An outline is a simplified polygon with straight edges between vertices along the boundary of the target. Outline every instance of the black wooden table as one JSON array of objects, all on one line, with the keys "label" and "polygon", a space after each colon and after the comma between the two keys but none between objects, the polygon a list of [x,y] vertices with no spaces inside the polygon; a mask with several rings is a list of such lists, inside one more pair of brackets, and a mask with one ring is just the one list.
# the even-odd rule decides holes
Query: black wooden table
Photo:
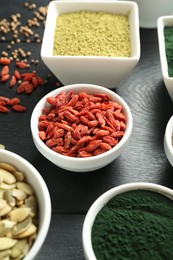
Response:
[{"label": "black wooden table", "polygon": [[[173,106],[162,79],[159,55],[157,33],[156,29],[140,29],[141,45],[141,57],[139,63],[130,75],[123,81],[119,84],[115,90],[129,105],[133,114],[134,124],[132,137],[127,149],[113,162],[109,165],[99,170],[89,173],[75,173],[66,171],[54,165],[43,157],[37,150],[32,141],[30,126],[30,118],[34,107],[40,98],[55,88],[58,81],[53,75],[49,80],[47,85],[38,88],[30,95],[20,94],[16,95],[16,88],[9,88],[9,81],[5,83],[0,83],[0,95],[11,97],[19,96],[21,100],[21,104],[27,107],[26,112],[20,113],[12,111],[8,114],[0,113],[0,144],[4,144],[5,148],[22,156],[35,166],[44,179],[49,189],[52,202],[52,216],[50,228],[44,244],[36,259],[39,260],[47,259],[56,260],[80,260],[84,259],[82,245],[82,227],[85,216],[89,208],[96,198],[106,191],[111,188],[125,183],[138,182],[150,182],[164,185],[173,189],[173,170],[165,155],[163,147],[163,138],[166,125],[173,112]],[[27,19],[32,17],[35,10],[40,6],[45,6],[50,2],[46,0],[36,1],[36,8],[32,10],[28,10],[24,5],[24,1],[20,0],[7,0],[1,1],[0,14],[0,19],[10,19],[11,14],[21,13],[21,23],[26,23]],[[40,51],[41,43],[34,42],[34,40],[27,44],[24,40],[13,48],[21,48],[32,53],[32,59],[39,60],[39,64],[31,66],[28,71],[36,70],[38,75],[45,79],[50,72],[40,59]],[[0,33],[0,52],[7,50],[7,45],[12,41],[12,34],[8,33],[4,42],[3,33]],[[41,24],[38,28],[34,28],[42,38],[43,28]],[[13,61],[10,66],[11,72],[15,69]]]}]

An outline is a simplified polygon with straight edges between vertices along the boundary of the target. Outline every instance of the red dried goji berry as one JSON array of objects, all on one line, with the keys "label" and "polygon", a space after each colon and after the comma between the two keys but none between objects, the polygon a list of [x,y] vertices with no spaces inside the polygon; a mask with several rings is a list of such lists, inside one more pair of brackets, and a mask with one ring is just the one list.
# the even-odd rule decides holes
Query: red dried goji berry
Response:
[{"label": "red dried goji berry", "polygon": [[28,94],[32,93],[33,89],[33,85],[31,84],[27,84],[24,86],[24,90],[26,94]]},{"label": "red dried goji berry", "polygon": [[9,100],[9,98],[8,97],[0,96],[0,101],[3,101],[7,103]]},{"label": "red dried goji berry", "polygon": [[1,82],[5,82],[9,79],[10,75],[11,74],[6,74],[2,76],[1,81]]},{"label": "red dried goji berry", "polygon": [[45,131],[39,131],[39,136],[41,140],[45,140],[46,139],[46,135]]},{"label": "red dried goji berry", "polygon": [[104,118],[102,114],[99,112],[96,113],[96,118],[97,118],[101,127],[104,127],[106,123]]},{"label": "red dried goji berry", "polygon": [[69,131],[65,134],[64,139],[64,146],[65,148],[69,148],[70,146],[71,141],[72,137],[71,132]]},{"label": "red dried goji berry", "polygon": [[6,106],[7,103],[5,101],[1,101],[0,99],[0,105],[2,106]]},{"label": "red dried goji berry", "polygon": [[2,78],[4,75],[9,74],[9,66],[6,65],[2,68],[1,73]]},{"label": "red dried goji berry", "polygon": [[115,131],[117,132],[113,132],[110,136],[114,138],[119,138],[119,139],[123,137],[124,135],[124,131]]},{"label": "red dried goji berry", "polygon": [[0,58],[0,64],[5,65],[9,65],[11,62],[12,61],[8,58]]},{"label": "red dried goji berry", "polygon": [[25,92],[25,86],[29,84],[31,84],[27,81],[22,81],[24,82],[20,83],[16,89],[17,94],[18,93],[22,93]]},{"label": "red dried goji berry", "polygon": [[105,136],[101,139],[106,143],[107,143],[113,147],[114,146],[118,143],[118,139],[114,139],[113,137],[109,136]]},{"label": "red dried goji berry", "polygon": [[31,72],[32,73],[22,73],[21,76],[22,77],[24,81],[32,81],[32,78],[35,77],[35,73]]},{"label": "red dried goji berry", "polygon": [[87,135],[84,136],[80,138],[80,140],[76,143],[79,145],[86,143],[87,143],[92,139],[91,136]]},{"label": "red dried goji berry", "polygon": [[14,75],[17,80],[21,79],[21,76],[18,70],[15,70],[14,73]]},{"label": "red dried goji berry", "polygon": [[31,81],[32,81],[32,84],[35,89],[38,85],[38,80],[36,76],[34,76]]},{"label": "red dried goji berry", "polygon": [[104,93],[98,93],[93,96],[99,97],[103,100],[106,101],[110,101],[110,96],[108,94]]},{"label": "red dried goji berry", "polygon": [[77,157],[80,157],[85,158],[93,156],[93,154],[86,151],[80,151]]},{"label": "red dried goji berry", "polygon": [[18,112],[22,112],[26,111],[26,107],[21,105],[20,105],[16,104],[18,105],[14,105],[13,104],[12,109]]},{"label": "red dried goji berry", "polygon": [[0,112],[3,113],[8,113],[9,111],[9,110],[6,106],[0,105]]},{"label": "red dried goji berry", "polygon": [[40,84],[40,86],[44,85],[44,80],[40,77],[37,76],[37,81],[39,86]]},{"label": "red dried goji berry", "polygon": [[13,75],[12,75],[9,85],[10,88],[14,87],[16,83],[16,81],[17,81],[15,76]]},{"label": "red dried goji berry", "polygon": [[7,104],[12,106],[15,105],[16,105],[20,103],[20,99],[16,97],[12,98],[7,102]]},{"label": "red dried goji berry", "polygon": [[100,138],[99,140],[95,140],[88,144],[84,149],[85,151],[90,152],[94,151],[100,144],[101,142],[102,144],[102,140]]},{"label": "red dried goji berry", "polygon": [[95,149],[92,155],[94,156],[102,154],[106,152],[108,150],[104,149],[103,149],[99,147],[96,149]]},{"label": "red dried goji berry", "polygon": [[71,113],[67,110],[65,110],[63,114],[65,117],[66,119],[67,117],[68,121],[71,121],[69,122],[73,123],[77,121],[77,117]]},{"label": "red dried goji berry", "polygon": [[100,142],[100,146],[99,144],[100,148],[107,150],[109,150],[113,148],[107,143],[102,142],[101,144]]},{"label": "red dried goji berry", "polygon": [[26,68],[27,66],[27,64],[23,61],[16,61],[16,63],[15,63],[17,67],[21,68],[22,69]]}]

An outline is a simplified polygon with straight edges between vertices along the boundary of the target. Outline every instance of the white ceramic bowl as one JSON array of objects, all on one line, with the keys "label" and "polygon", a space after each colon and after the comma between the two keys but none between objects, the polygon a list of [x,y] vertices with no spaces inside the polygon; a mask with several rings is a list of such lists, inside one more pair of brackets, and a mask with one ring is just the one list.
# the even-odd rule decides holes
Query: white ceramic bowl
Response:
[{"label": "white ceramic bowl", "polygon": [[[41,58],[48,67],[62,83],[64,85],[79,83],[87,83],[101,85],[110,88],[115,88],[120,81],[125,78],[126,75],[131,72],[138,62],[140,55],[139,21],[137,4],[133,2],[123,1],[84,1],[53,1],[49,4],[46,25],[41,50]],[[126,58],[124,57],[115,57],[93,56],[53,56],[54,36],[57,16],[63,13],[79,11],[81,10],[100,11],[115,13],[116,14],[129,15],[131,50],[131,56]]]},{"label": "white ceramic bowl", "polygon": [[168,122],[166,126],[164,137],[164,147],[165,153],[167,157],[168,160],[173,167],[173,140],[172,142],[173,138],[173,117],[172,115]]},{"label": "white ceramic bowl", "polygon": [[168,67],[166,55],[165,46],[164,31],[164,27],[167,26],[173,26],[173,16],[161,16],[163,17],[159,17],[157,21],[157,26],[158,38],[160,57],[161,67],[163,79],[164,82],[168,92],[170,96],[172,101],[173,101],[173,77],[169,77],[168,72]]},{"label": "white ceramic bowl", "polygon": [[165,196],[173,200],[173,190],[170,189],[160,185],[149,183],[129,183],[131,184],[126,184],[118,186],[109,190],[100,196],[92,205],[88,211],[84,221],[83,227],[82,234],[83,247],[86,260],[96,260],[96,257],[93,250],[91,238],[92,229],[94,221],[98,213],[108,202],[111,199],[115,196],[122,193],[129,191],[136,190],[147,190],[156,192]]},{"label": "white ceramic bowl", "polygon": [[35,258],[42,246],[46,238],[50,223],[51,217],[51,204],[49,192],[45,183],[43,179],[39,173],[30,163],[20,156],[14,153],[7,150],[1,149],[0,150],[0,162],[5,162],[11,164],[24,174],[26,178],[26,180],[31,186],[34,190],[37,198],[39,210],[39,216],[38,225],[39,225],[38,229],[38,233],[35,241],[28,253],[25,257],[24,260],[31,260],[35,259]]},{"label": "white ceramic bowl", "polygon": [[[126,103],[122,98],[111,90],[100,86],[88,84],[76,84],[74,85],[68,85],[54,90],[42,98],[38,103],[34,109],[31,118],[31,130],[34,142],[37,148],[45,157],[56,165],[60,167],[70,171],[83,172],[92,171],[101,168],[105,166],[111,162],[116,158],[123,152],[127,145],[131,135],[133,122],[131,112],[128,105]],[[126,124],[126,129],[123,137],[118,144],[108,151],[104,153],[99,155],[86,158],[76,158],[62,155],[54,151],[46,146],[43,141],[39,138],[38,133],[38,117],[41,115],[43,107],[47,106],[46,105],[46,98],[51,96],[55,96],[63,91],[67,92],[69,91],[73,91],[77,93],[84,91],[91,94],[100,93],[105,93],[109,94],[112,100],[118,102],[123,107],[123,111],[127,119]]]},{"label": "white ceramic bowl", "polygon": [[[138,4],[139,12],[139,17],[140,27],[145,28],[157,28],[157,19],[161,16],[173,15],[172,4],[172,0],[144,0],[136,0],[134,1]],[[134,0],[129,0],[132,1]]]}]

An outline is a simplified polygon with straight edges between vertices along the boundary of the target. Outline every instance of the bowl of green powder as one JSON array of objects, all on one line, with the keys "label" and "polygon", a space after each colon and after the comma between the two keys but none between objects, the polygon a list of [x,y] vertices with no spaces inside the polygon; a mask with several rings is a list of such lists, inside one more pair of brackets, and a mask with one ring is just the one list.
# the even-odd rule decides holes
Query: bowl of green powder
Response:
[{"label": "bowl of green powder", "polygon": [[171,99],[173,102],[173,16],[162,16],[161,18],[160,16],[157,22],[157,26],[158,38],[159,46],[160,58],[161,68],[163,79],[164,82]]},{"label": "bowl of green powder", "polygon": [[140,55],[139,17],[137,4],[133,2],[123,1],[51,1],[48,7],[47,19],[41,49],[41,56],[43,61],[59,80],[64,85],[80,83],[86,83],[100,85],[110,88],[114,88],[132,71],[139,61]]},{"label": "bowl of green powder", "polygon": [[172,237],[173,231],[173,190],[157,184],[147,183],[131,183],[118,186],[109,190],[99,197],[93,204],[89,210],[84,221],[82,238],[85,257],[87,260],[116,259],[116,260],[123,259],[173,259],[173,241]]}]

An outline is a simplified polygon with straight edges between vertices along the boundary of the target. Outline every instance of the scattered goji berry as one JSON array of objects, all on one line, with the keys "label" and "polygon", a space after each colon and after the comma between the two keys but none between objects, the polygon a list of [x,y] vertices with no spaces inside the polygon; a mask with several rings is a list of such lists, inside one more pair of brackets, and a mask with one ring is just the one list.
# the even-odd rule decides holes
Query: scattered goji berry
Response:
[{"label": "scattered goji berry", "polygon": [[0,105],[2,106],[6,106],[7,103],[5,101],[1,101],[0,99]]},{"label": "scattered goji berry", "polygon": [[18,85],[16,89],[16,92],[20,94],[21,93],[25,92],[25,86],[26,86],[31,83],[27,82],[29,81],[24,81]]},{"label": "scattered goji berry", "polygon": [[1,81],[1,82],[5,82],[10,78],[10,74],[6,74],[2,76]]},{"label": "scattered goji berry", "polygon": [[32,77],[31,81],[34,88],[36,88],[38,85],[38,80],[36,76]]},{"label": "scattered goji berry", "polygon": [[20,103],[20,99],[16,97],[9,99],[10,100],[6,103],[11,106],[16,105]]},{"label": "scattered goji berry", "polygon": [[16,66],[22,69],[26,68],[27,66],[27,64],[23,61],[16,61]]},{"label": "scattered goji berry", "polygon": [[0,96],[0,101],[3,101],[7,103],[9,100],[9,98],[8,97]]},{"label": "scattered goji berry", "polygon": [[6,65],[2,68],[1,73],[2,78],[4,75],[9,74],[9,66]]},{"label": "scattered goji berry", "polygon": [[0,105],[0,112],[3,113],[8,113],[9,111],[9,110],[6,106],[2,105]]},{"label": "scattered goji berry", "polygon": [[32,78],[35,77],[35,73],[22,73],[21,76],[22,77],[24,81],[30,81],[28,82],[32,81]]},{"label": "scattered goji berry", "polygon": [[33,90],[33,85],[29,83],[30,84],[26,84],[24,87],[24,92],[27,94],[31,94]]},{"label": "scattered goji berry", "polygon": [[26,109],[26,107],[21,105],[15,104],[17,105],[13,105],[12,108],[14,110],[20,112],[24,112]]},{"label": "scattered goji berry", "polygon": [[21,76],[18,70],[15,70],[14,73],[15,78],[18,80],[22,79],[21,78]]},{"label": "scattered goji berry", "polygon": [[13,75],[12,75],[9,85],[10,89],[11,88],[15,86],[17,81],[15,76]]},{"label": "scattered goji berry", "polygon": [[38,85],[42,86],[43,84],[44,86],[44,81],[41,77],[37,76],[37,79]]},{"label": "scattered goji berry", "polygon": [[0,64],[5,65],[9,65],[11,62],[12,61],[8,58],[0,58]]}]

